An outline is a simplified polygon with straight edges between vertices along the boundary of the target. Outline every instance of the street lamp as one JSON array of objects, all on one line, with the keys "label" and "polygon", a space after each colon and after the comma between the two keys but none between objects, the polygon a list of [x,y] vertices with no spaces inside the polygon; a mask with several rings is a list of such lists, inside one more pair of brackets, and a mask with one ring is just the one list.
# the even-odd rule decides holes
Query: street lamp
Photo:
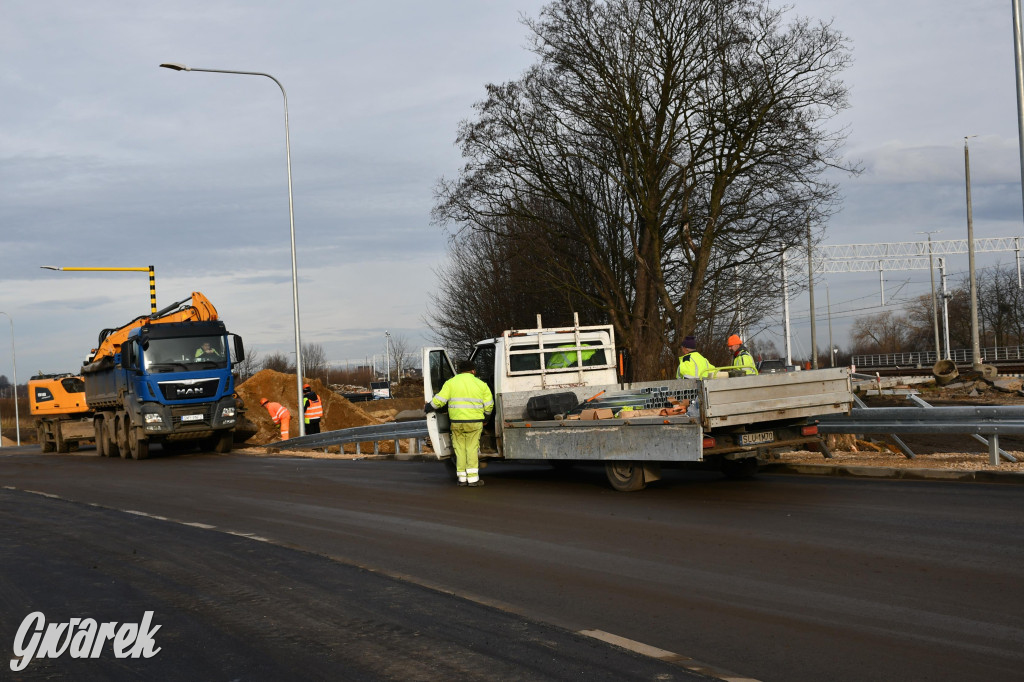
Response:
[{"label": "street lamp", "polygon": [[390,352],[391,354],[390,345],[390,339],[391,337],[389,331],[385,330],[386,344],[386,371],[389,390],[390,392],[390,384],[391,380],[390,373]]},{"label": "street lamp", "polygon": [[17,445],[20,446],[20,421],[18,413],[18,401],[17,390],[18,382],[17,377],[16,362],[13,319],[7,312],[0,311],[0,315],[6,316],[10,322],[11,332],[11,340],[12,362],[14,381],[14,393],[15,415],[16,431]]},{"label": "street lamp", "polygon": [[276,83],[282,92],[284,107],[285,137],[289,206],[291,253],[294,328],[296,363],[296,378],[297,404],[300,416],[299,422],[299,436],[305,436],[305,425],[302,417],[303,394],[302,390],[303,380],[303,368],[301,354],[299,311],[293,202],[289,123],[286,91],[281,83],[273,76],[268,73],[192,67],[177,63],[162,63],[160,67],[178,71],[192,71],[244,75],[250,75],[267,77]]}]

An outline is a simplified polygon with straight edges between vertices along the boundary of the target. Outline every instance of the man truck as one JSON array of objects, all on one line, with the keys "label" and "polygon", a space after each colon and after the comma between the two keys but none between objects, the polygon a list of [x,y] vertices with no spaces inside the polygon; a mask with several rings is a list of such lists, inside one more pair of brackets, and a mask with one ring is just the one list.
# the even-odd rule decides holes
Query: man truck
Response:
[{"label": "man truck", "polygon": [[[139,317],[124,325],[100,332],[98,347],[91,352],[78,378],[66,374],[60,383],[81,381],[71,393],[84,394],[84,410],[81,402],[53,408],[42,424],[40,442],[44,451],[63,450],[87,419],[99,455],[138,459],[148,458],[150,443],[160,443],[169,448],[177,444],[195,444],[220,452],[231,451],[238,412],[232,365],[244,359],[242,338],[228,333],[213,304],[198,291],[191,296],[151,315]],[[33,391],[33,414],[45,409],[42,392]],[[66,414],[55,414],[63,408]]]},{"label": "man truck", "polygon": [[[481,459],[544,461],[560,467],[577,462],[603,462],[608,481],[618,491],[635,491],[660,478],[662,466],[717,469],[730,478],[743,478],[755,475],[760,459],[768,459],[772,450],[814,447],[825,449],[813,418],[818,415],[849,412],[854,401],[847,368],[735,377],[723,372],[701,380],[688,378],[632,383],[623,382],[611,326],[543,328],[539,316],[536,329],[505,331],[502,336],[478,341],[472,354],[478,377],[491,387],[495,403],[492,419],[486,422],[481,443]],[[453,363],[442,348],[423,349],[425,400],[429,400],[455,372]],[[452,458],[450,426],[445,412],[428,413],[427,424],[433,449],[439,459]]]}]

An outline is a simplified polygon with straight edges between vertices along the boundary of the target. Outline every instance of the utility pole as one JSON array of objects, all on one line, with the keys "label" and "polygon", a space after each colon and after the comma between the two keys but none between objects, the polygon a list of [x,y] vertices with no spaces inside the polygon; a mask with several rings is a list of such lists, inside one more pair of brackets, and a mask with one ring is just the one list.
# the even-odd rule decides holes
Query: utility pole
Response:
[{"label": "utility pole", "polygon": [[966,191],[967,231],[969,263],[970,302],[972,346],[972,368],[976,371],[981,371],[982,367],[980,347],[975,259],[971,191],[968,139],[975,136],[964,136],[964,148]]},{"label": "utility pole", "polygon": [[933,231],[921,231],[916,233],[927,235],[928,243],[929,266],[931,287],[931,307],[933,319],[933,325],[935,341],[936,355],[937,361],[941,356],[941,349],[939,335],[938,314],[936,296],[932,245],[932,233],[941,233],[941,230]]},{"label": "utility pole", "polygon": [[784,328],[785,362],[787,366],[792,365],[790,318],[790,314],[788,296],[788,283],[786,257],[786,251],[782,251],[782,282],[783,304]]},{"label": "utility pole", "polygon": [[831,315],[830,296],[830,290],[827,279],[825,281],[826,286],[827,306],[828,332],[829,337],[830,367],[835,367],[835,349],[833,344]]},{"label": "utility pole", "polygon": [[943,321],[945,348],[945,352],[944,359],[951,359],[949,331],[948,303],[949,297],[946,286],[945,259],[940,256],[939,261],[942,300],[943,302]]},{"label": "utility pole", "polygon": [[812,253],[811,230],[810,222],[808,218],[807,231],[807,247],[808,261],[810,321],[812,356],[812,369],[818,369],[817,347],[816,340],[816,326],[814,300],[814,279]]}]

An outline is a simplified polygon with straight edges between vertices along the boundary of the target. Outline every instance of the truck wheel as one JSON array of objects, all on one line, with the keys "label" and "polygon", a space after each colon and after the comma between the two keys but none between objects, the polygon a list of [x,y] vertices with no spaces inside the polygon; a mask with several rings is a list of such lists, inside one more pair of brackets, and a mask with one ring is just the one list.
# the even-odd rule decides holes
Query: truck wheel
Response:
[{"label": "truck wheel", "polygon": [[58,424],[54,430],[55,448],[58,453],[66,453],[70,452],[70,443],[64,439],[59,425]]},{"label": "truck wheel", "polygon": [[229,453],[232,449],[234,438],[234,432],[230,430],[221,434],[216,440],[213,450],[218,453]]},{"label": "truck wheel", "polygon": [[117,444],[118,452],[121,453],[121,460],[127,460],[131,455],[131,446],[128,442],[128,418],[118,414],[114,419],[114,440]]},{"label": "truck wheel", "polygon": [[54,452],[54,445],[49,438],[47,428],[41,424],[37,428],[37,439],[40,445],[42,453]]},{"label": "truck wheel", "polygon": [[104,436],[102,420],[96,419],[94,422],[94,438],[97,455],[101,457],[107,457],[108,455],[106,438]]},{"label": "truck wheel", "polygon": [[103,436],[105,440],[107,457],[124,457],[117,438],[116,425],[116,420],[103,419]]},{"label": "truck wheel", "polygon": [[623,492],[630,492],[642,490],[646,487],[643,467],[639,462],[627,461],[608,461],[605,465],[606,476],[614,489]]},{"label": "truck wheel", "polygon": [[129,446],[131,458],[137,460],[147,459],[149,455],[149,439],[145,436],[137,436],[133,434],[129,434]]},{"label": "truck wheel", "polygon": [[754,457],[736,460],[723,459],[721,463],[721,471],[726,478],[733,480],[747,480],[755,477],[758,470],[758,460]]}]

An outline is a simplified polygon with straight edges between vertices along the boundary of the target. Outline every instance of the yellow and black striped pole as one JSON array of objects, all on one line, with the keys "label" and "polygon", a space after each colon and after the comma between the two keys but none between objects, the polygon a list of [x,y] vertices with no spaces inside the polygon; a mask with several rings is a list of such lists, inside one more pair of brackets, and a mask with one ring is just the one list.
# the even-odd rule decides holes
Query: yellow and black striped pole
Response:
[{"label": "yellow and black striped pole", "polygon": [[94,271],[107,272],[118,271],[149,272],[149,279],[151,314],[155,314],[157,310],[155,286],[155,270],[153,264],[145,267],[69,267],[47,266],[39,266],[44,269],[63,271]]}]

